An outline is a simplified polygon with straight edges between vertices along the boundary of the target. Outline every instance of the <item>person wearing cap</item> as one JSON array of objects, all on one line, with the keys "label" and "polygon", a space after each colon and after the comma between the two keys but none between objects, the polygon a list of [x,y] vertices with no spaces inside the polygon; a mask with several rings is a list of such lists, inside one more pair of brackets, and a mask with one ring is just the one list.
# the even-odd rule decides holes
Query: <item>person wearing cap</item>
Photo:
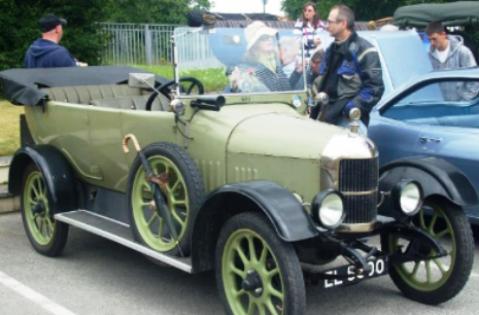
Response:
[{"label": "person wearing cap", "polygon": [[66,20],[52,14],[48,14],[39,20],[39,25],[42,33],[42,37],[34,41],[29,47],[25,55],[24,62],[24,66],[27,68],[39,68],[62,67],[73,67],[77,65],[76,61],[65,47],[58,45],[63,35],[63,26],[67,24]]},{"label": "person wearing cap", "polygon": [[232,72],[230,76],[230,80],[233,92],[253,92],[284,91],[291,90],[292,85],[289,80],[297,80],[297,78],[288,78],[284,72],[283,67],[278,54],[277,33],[275,29],[268,27],[261,21],[254,21],[245,28],[246,52],[244,59],[244,64],[238,65]]}]

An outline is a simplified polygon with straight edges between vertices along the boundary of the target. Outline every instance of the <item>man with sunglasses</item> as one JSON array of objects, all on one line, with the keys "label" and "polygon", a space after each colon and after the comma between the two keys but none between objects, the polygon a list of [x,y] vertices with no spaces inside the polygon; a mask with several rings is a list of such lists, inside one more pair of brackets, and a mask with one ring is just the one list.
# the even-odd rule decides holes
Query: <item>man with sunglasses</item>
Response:
[{"label": "man with sunglasses", "polygon": [[311,118],[345,127],[349,125],[349,112],[354,108],[361,109],[360,133],[366,134],[369,120],[369,113],[374,105],[378,102],[384,91],[381,66],[378,53],[372,44],[357,35],[354,29],[355,18],[351,9],[344,5],[336,5],[331,9],[328,18],[327,28],[334,41],[327,50],[321,63],[319,75],[315,80],[312,88],[314,96],[322,92],[327,94],[329,101],[313,108],[310,114]]}]

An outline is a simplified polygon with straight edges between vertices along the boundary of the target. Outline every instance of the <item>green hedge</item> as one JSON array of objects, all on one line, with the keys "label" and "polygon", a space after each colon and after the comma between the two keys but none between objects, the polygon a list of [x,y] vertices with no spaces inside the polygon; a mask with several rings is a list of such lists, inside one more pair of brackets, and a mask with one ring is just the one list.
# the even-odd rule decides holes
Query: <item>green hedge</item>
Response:
[{"label": "green hedge", "polygon": [[68,48],[74,57],[90,64],[99,64],[102,41],[96,21],[103,21],[106,16],[105,4],[110,0],[94,0],[74,1],[68,0],[36,1],[0,0],[0,24],[3,28],[0,40],[0,70],[3,69],[22,66],[25,51],[32,42],[41,35],[38,25],[39,18],[48,13],[52,13],[64,17],[69,21],[65,29],[62,45]]}]

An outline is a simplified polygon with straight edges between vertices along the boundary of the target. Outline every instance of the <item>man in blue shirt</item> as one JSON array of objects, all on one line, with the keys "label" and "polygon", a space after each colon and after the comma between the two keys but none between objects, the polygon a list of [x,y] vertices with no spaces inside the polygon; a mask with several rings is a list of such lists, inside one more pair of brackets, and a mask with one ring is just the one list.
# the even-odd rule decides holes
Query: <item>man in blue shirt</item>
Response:
[{"label": "man in blue shirt", "polygon": [[42,37],[34,41],[27,50],[24,60],[24,66],[27,68],[38,68],[61,67],[73,67],[77,65],[76,61],[65,47],[58,45],[63,35],[63,26],[67,24],[67,21],[52,14],[48,14],[39,20],[39,25],[42,32]]}]

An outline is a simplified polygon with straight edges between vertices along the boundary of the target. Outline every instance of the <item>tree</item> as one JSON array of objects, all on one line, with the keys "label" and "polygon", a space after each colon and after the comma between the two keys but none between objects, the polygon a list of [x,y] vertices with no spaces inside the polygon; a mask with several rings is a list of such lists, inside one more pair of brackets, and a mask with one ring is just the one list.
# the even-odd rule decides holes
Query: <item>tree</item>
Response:
[{"label": "tree", "polygon": [[0,5],[0,25],[2,25],[2,37],[0,37],[0,69],[22,66],[25,52],[31,42],[40,36],[40,31],[38,25],[39,18],[47,13],[52,13],[64,17],[68,20],[68,24],[65,28],[64,40],[62,42],[77,59],[93,64],[98,64],[101,50],[100,30],[96,23],[105,19],[106,14],[105,5],[109,0],[86,0],[80,1],[58,0],[1,0]]},{"label": "tree", "polygon": [[79,1],[62,0],[0,0],[0,24],[3,28],[0,40],[0,70],[15,67],[22,67],[25,52],[28,47],[40,34],[38,23],[39,18],[47,13],[53,13],[68,20],[62,43],[71,52],[74,57],[91,65],[99,64],[104,42],[98,22],[109,21],[143,23],[183,23],[187,12],[192,8],[208,9],[210,5],[209,0],[86,0]]},{"label": "tree", "polygon": [[145,0],[141,1],[133,0],[111,0],[109,7],[110,15],[108,20],[114,22],[143,23],[153,23],[176,24],[180,24],[186,22],[186,14],[191,8],[208,9],[210,8],[210,4],[209,0]]}]

